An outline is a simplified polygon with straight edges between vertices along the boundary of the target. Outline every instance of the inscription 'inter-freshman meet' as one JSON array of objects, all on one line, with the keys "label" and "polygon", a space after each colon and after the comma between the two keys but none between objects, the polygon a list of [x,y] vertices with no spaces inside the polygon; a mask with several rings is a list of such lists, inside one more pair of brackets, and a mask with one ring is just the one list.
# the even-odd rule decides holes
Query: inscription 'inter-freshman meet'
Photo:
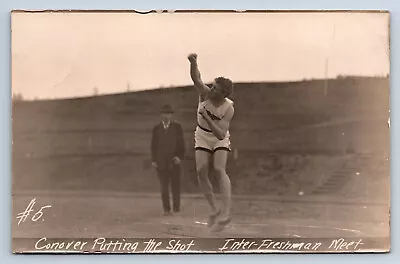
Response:
[{"label": "inscription 'inter-freshman meet'", "polygon": [[[35,249],[41,251],[58,251],[103,252],[124,252],[128,253],[139,252],[193,252],[197,250],[195,240],[167,239],[132,240],[126,239],[115,239],[97,238],[90,240],[77,240],[59,241],[43,237],[37,240],[35,244]],[[343,238],[320,241],[317,240],[313,241],[308,240],[304,241],[297,239],[293,240],[287,239],[222,239],[215,243],[213,241],[213,247],[210,246],[207,251],[214,252],[219,252],[250,251],[254,252],[273,251],[285,251],[289,252],[294,251],[313,251],[317,252],[326,249],[330,251],[359,251],[364,244],[361,239],[355,240],[347,240]],[[199,242],[205,242],[200,239]]]},{"label": "inscription 'inter-freshman meet'", "polygon": [[[289,240],[285,241],[277,241],[270,239],[265,239],[260,242],[254,241],[256,240],[243,239],[239,241],[235,239],[226,239],[224,245],[218,250],[225,251],[236,251],[240,250],[257,251],[270,250],[295,251],[299,251],[303,250],[308,251],[318,251],[324,243],[321,242],[306,242],[298,241],[294,242]],[[336,251],[345,250],[353,250],[355,251],[360,249],[360,245],[363,245],[362,239],[354,240],[346,240],[343,238],[338,239],[334,239],[329,245],[328,249]]]}]

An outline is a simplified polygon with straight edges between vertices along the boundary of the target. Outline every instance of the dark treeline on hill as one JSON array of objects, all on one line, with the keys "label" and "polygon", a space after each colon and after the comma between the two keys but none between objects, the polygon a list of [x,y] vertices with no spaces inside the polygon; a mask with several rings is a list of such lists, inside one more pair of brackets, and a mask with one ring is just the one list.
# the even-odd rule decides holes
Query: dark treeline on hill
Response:
[{"label": "dark treeline on hill", "polygon": [[[235,162],[229,165],[234,184],[241,184],[235,192],[264,192],[266,188],[278,189],[275,184],[266,183],[268,177],[296,177],[303,171],[329,166],[334,159],[319,158],[315,155],[335,155],[339,157],[347,153],[387,153],[390,145],[388,126],[390,89],[388,78],[371,78],[351,77],[328,80],[320,80],[280,83],[237,83],[232,98],[235,103],[235,115],[231,128],[233,148],[239,151]],[[184,127],[187,150],[186,176],[195,177],[193,157],[193,134],[196,124],[197,95],[194,87],[188,86],[73,99],[41,101],[14,101],[13,106],[13,165],[15,184],[29,188],[49,180],[45,177],[58,177],[49,187],[63,186],[62,182],[69,186],[88,186],[79,181],[93,182],[95,176],[103,179],[97,183],[107,188],[119,190],[126,188],[158,191],[157,183],[133,177],[131,173],[137,173],[137,177],[149,174],[150,131],[159,120],[159,110],[162,104],[170,103],[176,111],[175,117]],[[119,186],[108,174],[118,174],[121,182]],[[26,180],[36,171],[37,177],[35,181]],[[194,187],[187,183],[183,188],[187,191]],[[34,158],[40,159],[45,165],[38,165]],[[30,168],[25,174],[23,167]],[[306,157],[313,154],[312,160]]]}]

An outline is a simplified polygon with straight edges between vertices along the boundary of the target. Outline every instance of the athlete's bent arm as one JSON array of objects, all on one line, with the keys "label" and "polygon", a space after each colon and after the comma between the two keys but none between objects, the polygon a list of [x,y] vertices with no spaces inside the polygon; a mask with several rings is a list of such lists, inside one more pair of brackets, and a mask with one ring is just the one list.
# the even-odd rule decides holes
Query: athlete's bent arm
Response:
[{"label": "athlete's bent arm", "polygon": [[200,72],[198,68],[197,59],[197,55],[195,54],[189,54],[188,58],[190,62],[190,75],[193,82],[198,92],[201,101],[204,101],[208,92],[210,91],[210,88],[206,85],[202,81]]},{"label": "athlete's bent arm", "polygon": [[223,140],[225,137],[230,125],[230,123],[232,119],[234,114],[234,109],[232,105],[231,107],[229,107],[224,117],[218,124],[214,121],[211,118],[204,109],[200,112],[206,121],[210,128],[212,132],[219,140]]}]

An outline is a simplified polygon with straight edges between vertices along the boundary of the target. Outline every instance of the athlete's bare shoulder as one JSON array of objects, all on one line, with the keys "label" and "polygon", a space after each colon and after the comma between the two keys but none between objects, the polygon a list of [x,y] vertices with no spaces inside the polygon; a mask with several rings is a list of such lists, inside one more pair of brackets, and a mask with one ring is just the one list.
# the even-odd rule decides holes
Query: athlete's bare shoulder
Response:
[{"label": "athlete's bare shoulder", "polygon": [[230,111],[234,111],[234,103],[231,99],[227,98],[224,100],[226,100],[227,108],[225,109],[229,110],[230,108]]},{"label": "athlete's bare shoulder", "polygon": [[199,95],[198,108],[206,107],[207,106],[209,102],[207,98],[204,98]]},{"label": "athlete's bare shoulder", "polygon": [[204,95],[200,94],[199,97],[199,103],[202,103],[206,101],[206,99]]},{"label": "athlete's bare shoulder", "polygon": [[204,102],[208,100],[208,92],[203,92],[205,93],[199,93],[199,103],[200,103]]},{"label": "athlete's bare shoulder", "polygon": [[234,103],[233,100],[229,99],[230,98],[225,98],[226,102],[233,106]]},{"label": "athlete's bare shoulder", "polygon": [[227,98],[226,97],[225,105],[226,103],[225,113],[223,119],[228,122],[231,122],[229,121],[233,118],[234,112],[234,108],[233,101]]}]

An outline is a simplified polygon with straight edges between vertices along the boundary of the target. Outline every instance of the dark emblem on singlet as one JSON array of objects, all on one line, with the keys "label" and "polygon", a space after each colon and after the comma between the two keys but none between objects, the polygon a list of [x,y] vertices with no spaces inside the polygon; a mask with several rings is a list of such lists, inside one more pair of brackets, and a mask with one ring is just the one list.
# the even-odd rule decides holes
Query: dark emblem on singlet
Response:
[{"label": "dark emblem on singlet", "polygon": [[207,114],[210,116],[212,120],[219,120],[219,121],[222,119],[214,115],[209,111],[206,109]]}]

